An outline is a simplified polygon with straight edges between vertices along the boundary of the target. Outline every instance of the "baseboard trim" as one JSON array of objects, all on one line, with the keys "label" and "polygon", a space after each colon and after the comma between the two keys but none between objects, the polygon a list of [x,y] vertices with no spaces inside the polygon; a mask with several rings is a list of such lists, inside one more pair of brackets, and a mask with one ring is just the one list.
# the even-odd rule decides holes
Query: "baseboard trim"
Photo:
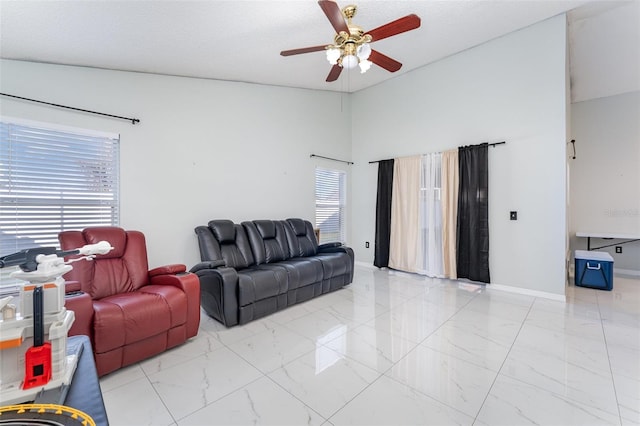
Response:
[{"label": "baseboard trim", "polygon": [[[627,269],[623,269],[614,267],[614,271],[613,269],[614,274],[617,274],[631,276],[640,277],[640,270]],[[575,275],[575,269],[574,265],[571,265],[569,269],[568,273],[570,277],[574,277]]]},{"label": "baseboard trim", "polygon": [[615,268],[614,266],[614,274],[618,274],[632,276],[640,277],[640,271],[636,270],[629,269],[625,269]]},{"label": "baseboard trim", "polygon": [[[546,292],[516,287],[497,284],[481,284],[488,290],[492,290],[501,291],[520,294],[543,298],[557,301],[566,302],[566,296],[553,293]],[[367,262],[361,261],[356,261],[353,263],[357,266],[378,270],[382,270],[393,271],[388,268],[379,268]],[[479,284],[474,282],[459,280],[455,280],[462,284],[466,283],[469,284]],[[394,271],[395,272],[410,273],[401,271]],[[424,278],[428,278],[425,274]]]},{"label": "baseboard trim", "polygon": [[566,296],[553,293],[546,292],[516,287],[497,284],[489,284],[485,286],[487,290],[495,290],[508,292],[526,295],[548,299],[557,301],[566,302]]},{"label": "baseboard trim", "polygon": [[380,269],[368,262],[360,261],[354,261],[354,264],[357,266],[364,267],[372,269]]}]

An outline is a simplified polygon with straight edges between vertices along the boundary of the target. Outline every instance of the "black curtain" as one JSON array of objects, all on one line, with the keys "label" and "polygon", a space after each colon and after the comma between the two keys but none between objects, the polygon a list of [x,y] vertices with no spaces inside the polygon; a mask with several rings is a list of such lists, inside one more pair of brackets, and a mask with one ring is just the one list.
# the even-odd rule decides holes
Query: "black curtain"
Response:
[{"label": "black curtain", "polygon": [[474,281],[490,283],[489,264],[489,234],[488,211],[488,144],[484,144],[459,148],[459,187],[457,233],[456,245],[457,249],[457,278],[467,278]]},{"label": "black curtain", "polygon": [[377,190],[376,213],[375,248],[374,265],[380,268],[384,267],[388,267],[389,257],[391,218],[391,209],[393,181],[394,159],[379,161],[378,168],[378,185]]}]

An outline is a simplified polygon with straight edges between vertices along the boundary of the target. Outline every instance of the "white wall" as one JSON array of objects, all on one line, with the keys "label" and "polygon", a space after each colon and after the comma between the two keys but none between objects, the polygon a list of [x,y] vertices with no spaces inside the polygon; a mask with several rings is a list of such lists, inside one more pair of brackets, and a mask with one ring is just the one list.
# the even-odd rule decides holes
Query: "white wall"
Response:
[{"label": "white wall", "polygon": [[185,263],[189,268],[200,260],[194,227],[217,218],[227,218],[238,222],[251,219],[302,217],[314,221],[315,165],[342,167],[337,163],[308,158],[311,153],[350,160],[351,119],[349,97],[337,93],[93,69],[1,60],[0,65],[0,87],[2,92],[102,112],[139,118],[141,123],[137,124],[0,97],[0,115],[121,134],[121,227],[142,230],[147,235],[150,266],[157,266],[168,263]]},{"label": "white wall", "polygon": [[[0,87],[5,92],[73,106],[141,118],[140,125],[0,98],[0,114],[121,134],[122,226],[147,233],[151,266],[178,261],[191,266],[199,260],[193,227],[216,217],[237,220],[299,216],[313,219],[314,165],[344,167],[337,163],[308,159],[311,153],[352,160],[349,241],[360,261],[372,262],[373,252],[377,167],[367,161],[442,150],[469,144],[506,140],[508,144],[490,149],[490,255],[492,283],[564,295],[566,215],[565,174],[566,111],[565,54],[566,27],[564,16],[559,16],[349,96],[325,92],[10,61],[0,61]],[[517,223],[507,220],[510,209],[520,212]],[[371,249],[364,249],[365,240],[371,243]]]},{"label": "white wall", "polygon": [[[570,234],[572,238],[572,249],[586,249],[586,242],[584,238],[575,239],[575,231],[584,231],[640,235],[640,92],[636,91],[630,93],[585,101],[572,104],[572,136],[576,141],[576,159],[570,162]],[[623,254],[616,254],[613,247],[606,249],[614,258],[614,268],[628,270],[640,273],[640,242],[623,245]],[[610,244],[616,241],[594,241],[597,246]]]},{"label": "white wall", "polygon": [[[561,15],[445,59],[372,88],[358,92],[353,97],[353,158],[352,187],[353,225],[351,242],[356,248],[357,259],[370,263],[373,259],[377,166],[368,161],[439,151],[465,145],[506,140],[507,144],[489,150],[490,271],[493,283],[528,290],[564,295],[566,242],[566,49],[566,19]],[[509,210],[518,210],[518,221],[509,221]],[[370,249],[364,249],[365,241],[372,242]]]},{"label": "white wall", "polygon": [[606,2],[592,2],[569,12],[569,36],[571,40],[571,57],[570,66],[573,71],[571,98],[574,103],[596,98],[632,92],[640,90],[640,24],[640,1],[608,1]]}]

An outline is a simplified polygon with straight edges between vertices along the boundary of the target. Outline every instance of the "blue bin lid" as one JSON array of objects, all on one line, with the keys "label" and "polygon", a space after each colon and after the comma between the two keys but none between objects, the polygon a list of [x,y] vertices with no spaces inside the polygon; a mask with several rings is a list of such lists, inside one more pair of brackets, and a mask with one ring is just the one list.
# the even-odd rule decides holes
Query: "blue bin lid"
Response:
[{"label": "blue bin lid", "polygon": [[576,250],[575,253],[575,258],[585,260],[595,260],[613,262],[614,260],[610,254],[606,252],[598,251]]}]

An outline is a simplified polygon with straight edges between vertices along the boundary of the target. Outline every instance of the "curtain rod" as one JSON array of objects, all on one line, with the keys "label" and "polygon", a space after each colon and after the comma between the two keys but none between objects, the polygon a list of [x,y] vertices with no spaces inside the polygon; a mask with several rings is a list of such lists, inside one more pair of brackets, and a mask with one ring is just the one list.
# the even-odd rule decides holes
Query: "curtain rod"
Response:
[{"label": "curtain rod", "polygon": [[[503,141],[494,143],[489,143],[486,145],[493,147],[494,147],[497,145],[507,144],[506,143],[506,141]],[[375,161],[369,161],[369,164],[378,163],[386,160],[377,160]],[[480,145],[482,145],[481,143]]]},{"label": "curtain rod", "polygon": [[52,106],[56,107],[69,109],[88,113],[98,115],[130,121],[134,125],[140,122],[140,120],[136,118],[132,118],[103,113],[89,110],[72,107],[67,106],[33,99],[22,97],[4,93],[0,93],[1,96],[4,96],[18,99]]},{"label": "curtain rod", "polygon": [[310,158],[316,157],[334,161],[345,163],[350,165],[354,164],[353,162],[327,157],[314,154],[312,154],[311,153]]}]

